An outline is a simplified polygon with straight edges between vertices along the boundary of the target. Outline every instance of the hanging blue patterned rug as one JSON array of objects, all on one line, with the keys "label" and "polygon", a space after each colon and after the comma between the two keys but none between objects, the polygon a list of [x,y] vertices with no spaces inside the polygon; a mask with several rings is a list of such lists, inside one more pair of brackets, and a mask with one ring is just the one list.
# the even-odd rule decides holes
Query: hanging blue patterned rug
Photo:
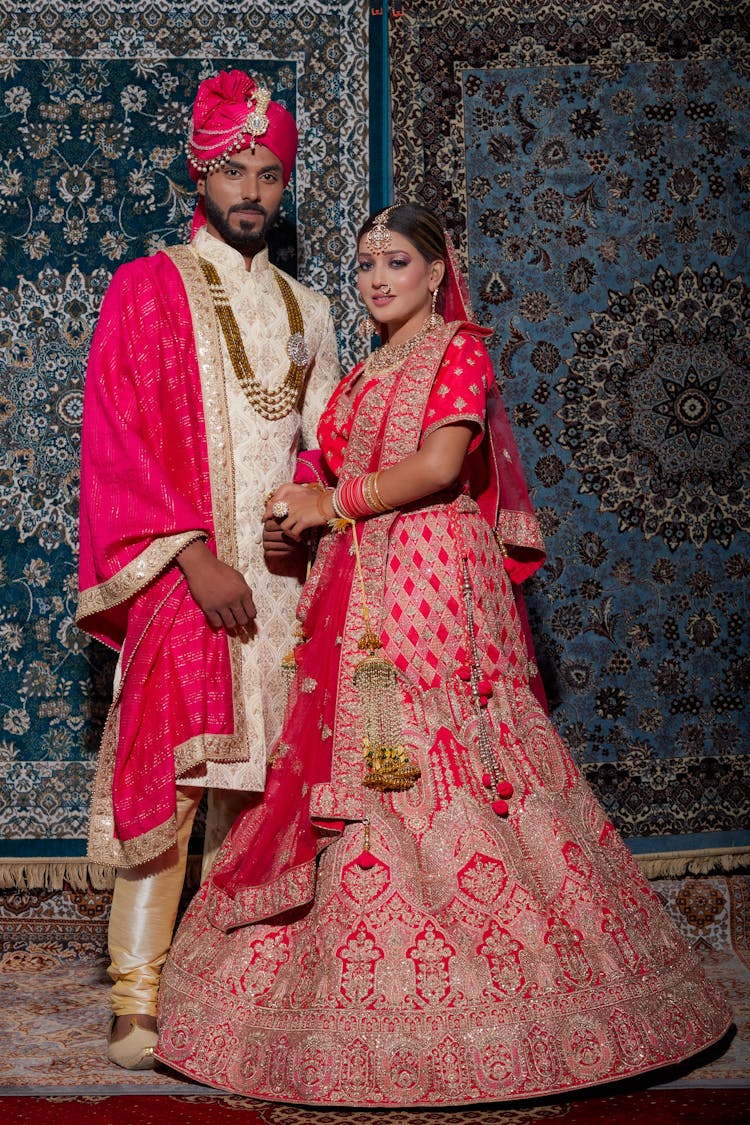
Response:
[{"label": "hanging blue patterned rug", "polygon": [[276,262],[331,297],[346,346],[355,309],[345,252],[368,206],[367,7],[322,1],[292,0],[281,8],[264,0],[235,4],[230,13],[201,2],[51,5],[44,0],[15,2],[0,20],[0,191],[3,215],[0,236],[0,571],[0,885],[61,886],[64,877],[78,885],[107,883],[111,875],[83,863],[88,798],[102,725],[110,702],[114,655],[75,629],[79,441],[84,377],[89,344],[101,300],[113,272],[122,262],[187,239],[196,195],[187,173],[185,146],[189,112],[199,81],[217,70],[238,67],[262,79],[296,116],[301,136],[299,163],[283,199],[283,216],[269,247]]},{"label": "hanging blue patterned rug", "polygon": [[468,265],[476,317],[494,328],[493,358],[547,542],[548,563],[526,587],[532,630],[555,721],[608,812],[650,875],[745,865],[750,854],[750,790],[746,784],[748,656],[744,638],[748,584],[748,396],[750,385],[749,218],[750,71],[746,39],[747,3],[728,9],[700,0],[681,7],[645,2],[633,6],[540,4],[533,24],[512,3],[500,2],[460,30],[462,4],[406,6],[391,35],[396,183],[402,191],[414,182],[422,199],[444,213]]}]

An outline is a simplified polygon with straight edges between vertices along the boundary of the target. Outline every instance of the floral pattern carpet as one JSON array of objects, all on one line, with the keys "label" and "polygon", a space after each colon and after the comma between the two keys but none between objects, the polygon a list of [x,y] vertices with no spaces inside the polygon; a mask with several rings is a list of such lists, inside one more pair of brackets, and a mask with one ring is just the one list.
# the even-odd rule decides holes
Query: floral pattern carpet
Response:
[{"label": "floral pattern carpet", "polygon": [[[0,892],[0,986],[3,996],[0,1026],[4,1051],[0,1055],[0,1089],[8,1094],[19,1093],[83,1095],[109,1093],[133,1094],[138,1093],[193,1094],[200,1088],[167,1071],[129,1073],[107,1062],[103,1048],[108,1006],[108,985],[104,955],[109,898],[108,892]],[[653,885],[686,938],[700,951],[708,971],[727,991],[735,1018],[737,1033],[691,1067],[646,1081],[646,1086],[668,1081],[677,1088],[750,1087],[750,878],[709,876],[696,879],[658,880]]]},{"label": "floral pattern carpet", "polygon": [[262,78],[296,115],[302,138],[298,170],[283,199],[283,219],[273,236],[272,254],[281,265],[332,297],[345,356],[355,309],[345,250],[368,207],[368,7],[364,0],[291,0],[280,8],[266,0],[239,3],[229,9],[197,0],[110,4],[96,0],[59,4],[45,0],[19,0],[0,13],[0,448],[0,858],[82,856],[89,788],[102,724],[110,701],[114,656],[75,629],[78,469],[83,384],[89,344],[101,299],[113,272],[123,261],[187,239],[195,196],[187,172],[184,148],[189,109],[200,79],[222,68],[241,67]]},{"label": "floral pattern carpet", "polygon": [[748,198],[750,191],[750,51],[747,40],[750,6],[697,0],[674,6],[650,0],[496,3],[488,7],[414,0],[392,24],[391,63],[397,195],[415,195],[444,214],[467,264],[477,319],[496,328],[492,353],[548,546],[548,564],[526,587],[532,630],[556,722],[608,811],[636,854],[660,853],[649,873],[706,870],[749,842],[750,792],[746,784],[748,652],[743,631],[748,592],[748,397],[750,357]]}]

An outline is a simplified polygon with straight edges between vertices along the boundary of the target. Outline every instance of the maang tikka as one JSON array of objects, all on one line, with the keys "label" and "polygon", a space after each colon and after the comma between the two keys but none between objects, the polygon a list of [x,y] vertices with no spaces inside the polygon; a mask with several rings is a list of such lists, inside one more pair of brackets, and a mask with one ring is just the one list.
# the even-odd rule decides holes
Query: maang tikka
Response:
[{"label": "maang tikka", "polygon": [[390,248],[391,236],[391,232],[387,225],[388,219],[391,213],[394,209],[394,206],[390,206],[377,216],[374,224],[366,234],[364,240],[368,252],[372,254],[378,254],[386,251]]},{"label": "maang tikka", "polygon": [[[394,207],[390,206],[378,215],[373,226],[364,236],[365,246],[368,252],[374,255],[387,251],[390,247],[391,237],[391,230],[386,226],[388,218]],[[359,326],[359,333],[368,340],[373,335],[380,335],[380,327],[370,314],[361,319]]]}]

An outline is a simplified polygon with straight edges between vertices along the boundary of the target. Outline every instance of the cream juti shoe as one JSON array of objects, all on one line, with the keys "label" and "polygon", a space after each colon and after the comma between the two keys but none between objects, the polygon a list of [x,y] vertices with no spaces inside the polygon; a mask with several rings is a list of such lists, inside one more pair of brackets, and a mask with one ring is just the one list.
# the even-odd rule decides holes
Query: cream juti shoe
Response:
[{"label": "cream juti shoe", "polygon": [[110,1061],[123,1068],[131,1070],[143,1070],[154,1069],[156,1063],[154,1051],[158,1038],[156,1030],[142,1026],[137,1022],[138,1015],[119,1017],[130,1021],[130,1030],[123,1038],[113,1041],[112,1035],[116,1020],[113,1015],[109,1025],[107,1041],[107,1056]]}]

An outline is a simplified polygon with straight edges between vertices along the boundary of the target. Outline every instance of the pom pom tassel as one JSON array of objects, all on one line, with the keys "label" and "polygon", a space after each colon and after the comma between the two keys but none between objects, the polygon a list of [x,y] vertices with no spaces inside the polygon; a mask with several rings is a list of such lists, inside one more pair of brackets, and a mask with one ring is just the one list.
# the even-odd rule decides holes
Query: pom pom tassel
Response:
[{"label": "pom pom tassel", "polygon": [[362,870],[369,870],[378,863],[376,858],[370,850],[370,828],[369,819],[364,822],[364,848],[354,861]]},{"label": "pom pom tassel", "polygon": [[485,771],[482,775],[482,783],[485,788],[490,789],[494,788],[498,798],[492,800],[491,807],[498,816],[504,817],[508,815],[509,809],[507,801],[513,794],[514,790],[513,786],[508,780],[502,780],[494,784],[490,771]]}]

